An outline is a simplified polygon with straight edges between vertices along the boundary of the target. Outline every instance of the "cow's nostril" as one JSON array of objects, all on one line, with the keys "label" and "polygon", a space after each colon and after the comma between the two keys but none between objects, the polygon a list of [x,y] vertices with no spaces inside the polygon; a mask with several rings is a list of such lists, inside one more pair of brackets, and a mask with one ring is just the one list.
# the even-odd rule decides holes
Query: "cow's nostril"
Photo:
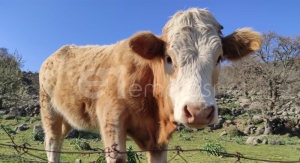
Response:
[{"label": "cow's nostril", "polygon": [[185,105],[184,110],[185,116],[188,118],[192,117],[192,114],[189,112],[188,107],[189,106]]},{"label": "cow's nostril", "polygon": [[208,120],[212,120],[214,116],[215,111],[215,107],[213,106],[209,107],[211,108],[211,112],[209,114],[206,119]]}]

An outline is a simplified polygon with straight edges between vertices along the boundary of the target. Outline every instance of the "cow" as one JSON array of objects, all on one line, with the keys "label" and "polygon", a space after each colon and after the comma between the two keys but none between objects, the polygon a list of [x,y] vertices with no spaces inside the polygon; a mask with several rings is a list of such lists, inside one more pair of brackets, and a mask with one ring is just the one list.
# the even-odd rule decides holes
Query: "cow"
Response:
[{"label": "cow", "polygon": [[106,161],[110,163],[119,163],[126,162],[126,136],[130,136],[142,150],[147,150],[148,163],[163,163],[167,161],[167,153],[168,143],[178,124],[182,124],[190,128],[202,128],[208,125],[216,123],[218,119],[218,109],[214,96],[220,70],[220,62],[224,60],[236,61],[260,49],[262,42],[261,34],[249,28],[242,28],[236,30],[228,36],[223,36],[221,31],[223,27],[207,9],[191,8],[184,11],[179,11],[173,15],[163,28],[161,37],[147,31],[140,31],[128,38],[111,45],[96,45],[82,46],[68,45],[62,47],[46,59],[41,66],[39,75],[40,91],[41,116],[45,134],[45,148],[49,162],[60,162],[60,153],[64,139],[71,129],[86,130],[100,130],[105,149],[120,152],[106,153]]}]

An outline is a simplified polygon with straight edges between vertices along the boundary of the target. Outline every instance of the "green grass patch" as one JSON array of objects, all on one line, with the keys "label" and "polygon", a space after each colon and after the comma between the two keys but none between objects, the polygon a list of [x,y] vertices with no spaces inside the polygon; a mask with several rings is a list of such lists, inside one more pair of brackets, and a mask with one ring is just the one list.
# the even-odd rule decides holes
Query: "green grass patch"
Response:
[{"label": "green grass patch", "polygon": [[[204,163],[209,162],[234,162],[238,159],[229,157],[216,156],[203,152],[199,152],[201,148],[213,149],[215,148],[221,150],[221,146],[226,152],[235,154],[237,152],[241,153],[243,156],[247,157],[281,161],[298,161],[300,154],[300,142],[298,137],[276,136],[268,136],[271,138],[282,141],[284,145],[266,145],[260,144],[256,146],[250,145],[245,145],[244,143],[247,137],[245,136],[242,137],[238,136],[231,137],[227,136],[220,137],[219,135],[224,130],[220,129],[213,132],[209,132],[202,130],[195,132],[175,132],[170,141],[168,148],[173,150],[177,146],[184,150],[197,149],[194,151],[189,151],[179,152],[180,155],[189,162],[200,162]],[[29,130],[19,132],[14,134],[14,140],[16,144],[20,145],[24,143],[29,143],[31,148],[44,149],[44,145],[42,142],[33,140],[31,134],[34,125],[41,124],[41,121],[34,121],[34,124],[28,124]],[[61,154],[61,162],[75,162],[76,159],[80,159],[84,162],[92,162],[98,160],[101,154],[92,154],[88,155],[76,154]],[[17,157],[9,158],[0,157],[1,162],[41,162],[42,160],[38,159],[24,153],[24,158]],[[78,152],[78,151],[71,142],[77,141],[75,137],[71,139],[65,139],[62,150],[63,151],[72,152],[70,151]],[[104,149],[103,143],[101,141],[95,142],[94,139],[89,139],[87,134],[86,139],[89,143],[92,149],[96,151],[102,151],[99,149]],[[0,146],[0,154],[5,155],[16,155],[17,153],[15,149],[10,147]],[[127,139],[127,150],[131,150],[133,156],[137,157],[134,152],[140,150],[132,139]],[[1,124],[12,129],[21,124],[21,122],[17,123],[15,120],[6,120],[0,119]],[[171,163],[181,163],[185,161],[181,159],[181,157],[177,156],[177,151],[168,151],[168,160],[175,156]],[[8,144],[12,144],[10,139],[2,129],[0,129],[0,143]],[[139,161],[136,157],[136,162],[146,163],[146,152],[138,153]],[[47,158],[45,152],[33,151],[29,151],[29,152],[45,159]],[[251,163],[254,161],[241,159],[241,162],[246,163]],[[215,143],[209,145],[210,142]],[[27,119],[25,118],[20,121]]]}]

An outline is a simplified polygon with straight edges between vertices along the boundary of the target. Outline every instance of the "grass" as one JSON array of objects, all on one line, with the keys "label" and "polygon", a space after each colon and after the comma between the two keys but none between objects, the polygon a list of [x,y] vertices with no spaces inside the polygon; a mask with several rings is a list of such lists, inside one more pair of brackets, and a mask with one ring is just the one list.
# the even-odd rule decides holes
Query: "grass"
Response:
[{"label": "grass", "polygon": [[[284,142],[284,145],[265,145],[259,144],[258,146],[246,145],[242,143],[248,137],[220,137],[219,135],[222,131],[222,129],[212,132],[207,132],[206,130],[202,130],[195,132],[176,132],[170,141],[169,146],[170,149],[174,149],[176,146],[180,146],[183,150],[196,149],[200,149],[209,143],[218,144],[226,150],[226,152],[235,154],[236,152],[240,152],[243,156],[247,157],[283,161],[295,161],[299,159],[300,151],[300,142],[298,137],[276,136],[272,136],[270,137]],[[237,158],[224,157],[208,155],[204,152],[196,151],[192,151],[188,152],[179,152],[180,155],[189,162],[235,162]],[[14,141],[19,145],[25,142],[29,143],[31,148],[37,148],[43,150],[45,145],[40,141],[33,141],[31,135],[34,125],[42,123],[37,120],[33,124],[29,124],[29,130],[19,132],[14,135]],[[96,160],[101,156],[98,154],[83,155],[81,154],[62,154],[61,158],[63,162],[75,162],[76,159],[80,158],[84,162],[91,162]],[[16,150],[10,147],[0,146],[0,162],[17,162],[21,159],[17,157],[9,158],[5,158],[1,157],[1,154],[9,155],[13,155],[17,154]],[[21,117],[18,124],[13,120],[4,120],[0,119],[0,123],[10,128],[14,128],[29,119]],[[76,151],[85,152],[83,151],[74,149],[74,144],[71,143],[77,140],[75,139],[65,139],[62,151]],[[185,162],[177,155],[177,151],[170,151],[168,154],[168,160],[175,156],[176,157],[171,161],[177,163]],[[4,131],[0,128],[0,143],[11,144],[11,141]],[[103,142],[96,142],[92,139],[88,139],[89,142],[92,149],[103,149]],[[128,138],[127,141],[127,149],[129,146],[131,151],[135,151],[139,149],[132,139]],[[46,152],[30,151],[29,152],[43,158],[46,158]],[[27,158],[33,158],[33,161],[42,161],[42,160],[29,156],[31,155],[24,154],[25,160],[31,160]],[[146,153],[141,153],[141,157],[145,159],[140,159],[141,162],[146,162]],[[249,163],[254,161],[240,159],[243,162]]]}]

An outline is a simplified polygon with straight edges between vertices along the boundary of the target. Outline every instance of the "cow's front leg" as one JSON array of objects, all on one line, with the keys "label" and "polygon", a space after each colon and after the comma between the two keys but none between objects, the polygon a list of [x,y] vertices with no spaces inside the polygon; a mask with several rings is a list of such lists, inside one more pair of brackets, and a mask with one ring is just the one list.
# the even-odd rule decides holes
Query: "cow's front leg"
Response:
[{"label": "cow's front leg", "polygon": [[168,145],[164,145],[160,150],[155,151],[151,151],[147,153],[148,155],[148,162],[151,163],[166,163],[167,161],[167,153],[166,148],[167,150]]},{"label": "cow's front leg", "polygon": [[126,163],[126,153],[118,153],[121,152],[126,152],[126,128],[123,115],[121,117],[121,114],[115,113],[110,110],[110,112],[107,112],[101,115],[102,119],[99,120],[100,122],[102,140],[104,143],[106,153],[106,162],[109,163]]}]

